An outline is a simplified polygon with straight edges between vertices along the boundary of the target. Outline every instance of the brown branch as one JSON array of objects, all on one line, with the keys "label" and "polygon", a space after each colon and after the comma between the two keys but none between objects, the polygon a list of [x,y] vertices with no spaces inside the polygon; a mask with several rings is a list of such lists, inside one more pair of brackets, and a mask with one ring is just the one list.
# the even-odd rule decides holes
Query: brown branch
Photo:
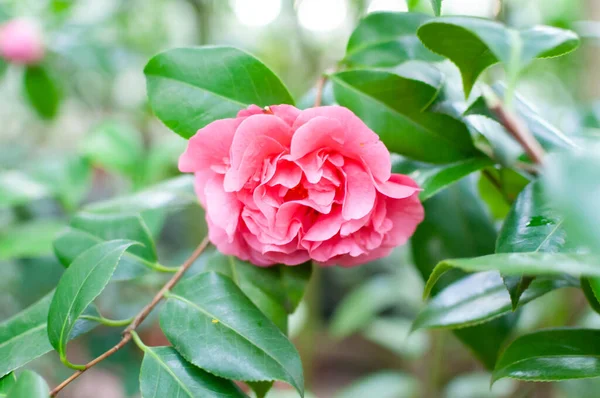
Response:
[{"label": "brown branch", "polygon": [[323,73],[317,82],[316,89],[316,94],[315,98],[314,107],[318,107],[321,106],[322,100],[323,91],[325,84],[327,80],[327,76]]},{"label": "brown branch", "polygon": [[206,248],[209,242],[206,237],[190,256],[182,265],[169,281],[164,285],[154,297],[151,302],[142,309],[129,325],[122,333],[123,337],[116,345],[98,357],[86,364],[84,369],[76,372],[51,391],[50,396],[54,397],[65,387],[77,378],[87,370],[115,353],[129,342],[132,338],[131,332],[139,326],[162,299],[165,293],[172,288],[180,280],[183,275]]}]

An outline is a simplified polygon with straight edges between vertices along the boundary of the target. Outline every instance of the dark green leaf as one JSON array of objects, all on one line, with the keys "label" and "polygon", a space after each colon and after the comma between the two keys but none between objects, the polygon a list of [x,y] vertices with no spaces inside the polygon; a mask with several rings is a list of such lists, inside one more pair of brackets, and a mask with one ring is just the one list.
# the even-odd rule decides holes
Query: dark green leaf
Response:
[{"label": "dark green leaf", "polygon": [[348,41],[344,61],[351,64],[382,67],[394,66],[406,61],[411,60],[438,61],[441,57],[427,50],[415,35],[420,24],[432,18],[424,14],[413,13],[379,12],[369,14],[361,20]]},{"label": "dark green leaf", "polygon": [[44,379],[33,371],[25,370],[19,376],[15,384],[8,393],[7,398],[48,398],[50,393],[49,387]]},{"label": "dark green leaf", "polygon": [[111,171],[121,173],[132,178],[138,178],[144,170],[144,148],[141,133],[130,126],[119,122],[111,121],[113,122],[105,122],[86,135],[83,147],[83,151],[88,158],[95,164],[97,164]]},{"label": "dark green leaf", "polygon": [[0,173],[0,208],[13,206],[22,204],[51,195],[48,187],[36,181],[26,174],[18,171],[5,171]]},{"label": "dark green leaf", "polygon": [[[460,328],[485,322],[513,311],[511,299],[504,285],[503,280],[497,272],[492,271],[472,274],[448,286],[439,293],[429,302],[427,306],[416,318],[413,325],[413,329],[426,328]],[[577,282],[570,279],[544,279],[540,278],[532,282],[529,288],[523,294],[517,306],[522,306],[534,299],[556,289],[569,286],[577,286]]]},{"label": "dark green leaf", "polygon": [[60,103],[60,94],[58,84],[44,66],[29,66],[25,69],[24,80],[24,90],[26,98],[40,117],[44,119],[51,119],[55,117],[58,111]]},{"label": "dark green leaf", "polygon": [[[0,358],[4,358],[0,363],[0,378],[53,349],[49,342],[46,327],[49,307],[54,292],[52,292],[28,308],[12,317],[0,324]],[[70,338],[75,338],[77,335],[85,333],[97,325],[97,323],[79,319]],[[93,310],[88,312],[93,315]]]},{"label": "dark green leaf", "polygon": [[378,373],[372,374],[353,383],[335,395],[335,398],[362,398],[370,396],[380,398],[416,398],[421,396],[419,381],[409,375],[399,372],[383,371]]},{"label": "dark green leaf", "polygon": [[13,387],[16,382],[16,378],[15,374],[11,372],[0,379],[0,397],[5,398],[7,395],[9,390]]},{"label": "dark green leaf", "polygon": [[519,31],[507,27],[495,21],[475,17],[457,16],[447,16],[434,19],[424,23],[418,30],[418,36],[427,48],[450,59],[461,71],[465,95],[468,96],[476,80],[483,70],[498,62],[503,64],[507,72],[509,81],[514,81],[522,69],[531,63],[534,58],[554,57],[573,51],[579,44],[579,39],[576,34],[570,31],[546,26],[538,26]]},{"label": "dark green leaf", "polygon": [[144,357],[140,373],[140,388],[143,398],[158,397],[187,397],[192,398],[208,396],[217,398],[236,397],[246,397],[233,382],[217,377],[198,368],[189,363],[171,347],[150,347],[144,346]]},{"label": "dark green leaf", "polygon": [[[563,220],[549,205],[543,195],[541,183],[536,181],[528,185],[517,198],[505,220],[501,229],[496,246],[496,253],[549,252],[562,252],[566,245],[566,234],[562,226]],[[531,282],[531,277],[515,276],[505,276],[504,279],[513,304],[513,308],[516,308],[520,296]]]},{"label": "dark green leaf", "polygon": [[207,259],[207,265],[204,270],[218,272],[232,279],[249,299],[272,321],[286,334],[288,314],[293,312],[302,296],[310,275],[310,263],[292,267],[287,267],[282,265],[266,268],[262,268],[240,260],[233,256],[226,256],[216,251]]},{"label": "dark green leaf", "polygon": [[[178,284],[168,298],[160,315],[161,328],[173,346],[186,360],[215,375],[226,378],[244,381],[263,381],[280,380],[291,384],[302,396],[304,384],[301,361],[295,348],[282,332],[266,317],[260,311],[229,278],[214,272],[205,272],[197,275]],[[205,351],[210,346],[210,352]]]},{"label": "dark green leaf", "polygon": [[257,398],[265,398],[273,386],[274,382],[272,381],[269,381],[265,382],[246,382],[246,383],[252,390],[255,394]]},{"label": "dark green leaf", "polygon": [[418,160],[434,163],[446,163],[465,159],[476,154],[468,129],[463,123],[447,115],[423,111],[437,95],[442,83],[442,76],[435,68],[427,64],[414,61],[401,65],[397,70],[397,74],[375,70],[358,70],[339,72],[330,76],[334,86],[334,92],[337,102],[353,111],[372,129],[378,134],[390,151]]},{"label": "dark green leaf", "polygon": [[134,242],[121,240],[116,240],[98,244],[87,250],[77,257],[65,272],[58,283],[48,314],[48,333],[49,341],[60,355],[62,361],[66,361],[66,344],[70,337],[76,321],[82,315],[84,311],[103,290],[109,281],[122,255]]},{"label": "dark green leaf", "polygon": [[57,256],[63,265],[67,267],[84,251],[100,243],[118,239],[127,239],[142,244],[130,247],[124,255],[120,258],[118,266],[114,276],[114,280],[125,280],[134,278],[146,273],[150,267],[156,264],[157,260],[156,248],[148,227],[140,215],[114,214],[99,214],[83,212],[73,217],[70,225],[54,242],[54,249]]},{"label": "dark green leaf", "polygon": [[394,157],[392,164],[392,172],[399,173],[407,175],[414,179],[422,189],[422,191],[419,196],[422,201],[424,201],[440,192],[441,190],[458,181],[468,175],[493,164],[489,158],[478,157],[470,158],[449,164],[441,165],[434,165],[405,159],[401,159]]},{"label": "dark green leaf", "polygon": [[52,255],[52,243],[55,237],[64,226],[63,222],[57,220],[47,219],[36,219],[36,220],[8,227],[0,232],[0,260],[15,258],[27,258]]},{"label": "dark green leaf", "polygon": [[581,288],[588,302],[594,311],[600,314],[600,278],[581,278]]},{"label": "dark green leaf", "polygon": [[293,100],[284,85],[276,75],[255,57],[241,50],[232,47],[210,46],[211,47],[173,49],[157,55],[150,60],[144,70],[147,80],[148,97],[155,114],[171,129],[185,138],[191,137],[199,129],[216,120],[235,116],[238,111],[252,104],[263,106],[278,104],[292,104]]},{"label": "dark green leaf", "polygon": [[500,357],[492,376],[492,381],[507,377],[523,380],[534,381],[555,381],[569,379],[596,377],[600,376],[600,330],[582,329],[568,329],[551,329],[539,331],[519,337],[509,345]]}]

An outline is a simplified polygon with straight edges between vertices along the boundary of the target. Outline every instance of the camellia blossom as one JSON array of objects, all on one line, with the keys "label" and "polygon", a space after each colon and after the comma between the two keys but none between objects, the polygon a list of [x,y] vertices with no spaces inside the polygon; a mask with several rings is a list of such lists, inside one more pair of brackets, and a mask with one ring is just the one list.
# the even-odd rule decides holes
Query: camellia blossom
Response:
[{"label": "camellia blossom", "polygon": [[17,64],[21,64],[28,65],[38,63],[44,56],[45,51],[41,32],[38,26],[30,20],[24,19],[14,19],[0,26],[0,55],[8,61]]},{"label": "camellia blossom", "polygon": [[419,186],[406,175],[392,174],[390,153],[377,135],[347,108],[336,106],[319,107],[301,110],[289,105],[280,105],[263,108],[253,105],[239,112],[236,118],[218,120],[199,130],[190,140],[179,161],[180,171],[195,173],[195,187],[201,203],[206,210],[210,241],[223,253],[236,256],[260,266],[276,264],[296,265],[311,259],[324,265],[353,266],[386,256],[397,246],[405,243],[425,216],[418,196]]}]

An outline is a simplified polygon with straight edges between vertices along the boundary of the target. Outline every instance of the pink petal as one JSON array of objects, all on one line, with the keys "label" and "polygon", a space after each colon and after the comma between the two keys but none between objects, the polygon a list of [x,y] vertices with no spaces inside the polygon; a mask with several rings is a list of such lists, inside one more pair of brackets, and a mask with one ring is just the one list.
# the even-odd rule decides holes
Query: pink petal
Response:
[{"label": "pink petal", "polygon": [[277,185],[281,185],[287,188],[291,189],[297,186],[300,182],[302,175],[302,171],[296,163],[283,159],[281,159],[277,164],[275,173],[272,178],[268,181],[268,185],[273,186]]},{"label": "pink petal", "polygon": [[404,175],[398,174],[392,174],[389,180],[383,183],[375,182],[378,191],[387,196],[393,198],[399,199],[408,197],[421,190],[415,182],[409,177]]},{"label": "pink petal", "polygon": [[205,184],[204,193],[206,201],[206,209],[207,215],[215,225],[223,229],[231,241],[236,230],[242,207],[241,203],[237,198],[235,194],[228,193],[223,190],[223,176],[215,174],[212,178],[208,179]]},{"label": "pink petal", "polygon": [[328,214],[319,216],[303,237],[304,240],[311,241],[324,241],[333,237],[338,233],[342,224],[343,220],[341,209],[338,207]]},{"label": "pink petal", "polygon": [[344,132],[341,125],[338,121],[324,117],[316,117],[299,127],[294,133],[291,143],[290,155],[292,160],[297,160],[314,151],[321,149],[325,149],[335,151],[341,150],[344,138]]},{"label": "pink petal", "polygon": [[376,191],[370,176],[360,166],[350,163],[343,167],[346,174],[346,194],[343,205],[342,214],[345,220],[356,219],[360,219],[369,213],[372,209],[374,205],[376,196]]}]

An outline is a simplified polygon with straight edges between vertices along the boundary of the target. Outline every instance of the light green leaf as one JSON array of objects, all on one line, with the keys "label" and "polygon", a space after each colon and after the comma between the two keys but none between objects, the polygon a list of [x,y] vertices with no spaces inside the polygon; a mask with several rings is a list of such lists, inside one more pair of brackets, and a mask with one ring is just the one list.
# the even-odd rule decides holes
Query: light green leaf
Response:
[{"label": "light green leaf", "polygon": [[414,179],[422,189],[419,198],[424,201],[440,192],[440,191],[470,174],[480,170],[493,164],[489,158],[479,157],[474,157],[448,164],[442,165],[436,165],[392,157],[392,172],[399,173],[407,175]]},{"label": "light green leaf", "polygon": [[[0,358],[4,358],[0,363],[0,378],[53,349],[49,342],[46,327],[49,307],[54,292],[51,292],[31,306],[0,324]],[[98,324],[85,320],[79,320],[76,324],[70,339],[88,331]],[[89,309],[86,313],[93,314],[93,309]]]},{"label": "light green leaf", "polygon": [[52,242],[64,225],[61,221],[49,219],[37,219],[25,223],[14,225],[0,231],[0,260],[15,258],[27,258],[52,255]]},{"label": "light green leaf", "polygon": [[302,395],[304,382],[300,358],[295,348],[282,332],[266,317],[260,311],[229,278],[215,272],[206,272],[185,280],[178,284],[168,298],[160,314],[161,328],[173,346],[186,360],[211,373],[221,377],[244,381],[263,381],[280,380],[289,383]]},{"label": "light green leaf", "polygon": [[30,66],[26,67],[23,81],[24,93],[26,98],[39,116],[44,119],[53,119],[56,115],[58,111],[61,97],[59,88],[57,83],[49,72],[45,66],[38,65],[36,66]]},{"label": "light green leaf", "polygon": [[442,7],[442,0],[430,0],[431,2],[434,13],[436,16],[440,16]]},{"label": "light green leaf", "polygon": [[98,126],[85,136],[83,147],[83,152],[92,162],[108,170],[122,174],[134,179],[140,178],[144,171],[144,148],[141,133],[132,127],[126,124],[114,121],[105,122]]},{"label": "light green leaf", "polygon": [[131,246],[121,258],[114,276],[114,280],[123,280],[132,279],[148,272],[149,268],[155,266],[157,262],[157,257],[155,245],[149,230],[141,216],[124,214],[98,214],[86,212],[81,212],[72,218],[70,226],[54,242],[54,250],[56,255],[65,267],[69,267],[76,257],[93,246],[100,243],[118,239],[125,239],[138,242],[142,245]]},{"label": "light green leaf", "polygon": [[33,371],[25,370],[19,376],[15,384],[8,393],[7,398],[48,398],[50,393],[49,387],[44,379]]},{"label": "light green leaf", "polygon": [[0,397],[4,398],[6,397],[9,390],[13,387],[16,382],[16,376],[15,374],[11,372],[0,379]]},{"label": "light green leaf", "polygon": [[402,64],[397,70],[397,74],[376,70],[355,70],[336,73],[330,76],[334,86],[335,98],[339,104],[350,109],[378,134],[390,151],[418,160],[433,163],[446,163],[465,159],[474,156],[476,152],[467,128],[463,123],[447,115],[424,111],[437,95],[442,85],[442,76],[433,66],[416,61]]},{"label": "light green leaf", "polygon": [[193,398],[207,396],[218,398],[242,398],[246,396],[233,382],[217,377],[198,368],[189,363],[171,347],[153,347],[143,346],[144,356],[140,373],[140,389],[143,398],[158,397],[186,397]]},{"label": "light green leaf", "polygon": [[292,98],[279,78],[259,60],[244,51],[232,47],[218,46],[207,46],[198,48],[182,48],[170,50],[154,56],[143,69],[147,79],[148,96],[153,110],[159,119],[175,132],[185,138],[190,138],[199,129],[216,120],[235,116],[238,111],[252,104],[262,107],[277,104],[293,104]]},{"label": "light green leaf", "polygon": [[335,395],[335,398],[362,398],[370,396],[380,398],[416,398],[421,396],[419,381],[409,375],[400,372],[386,371],[382,371],[363,378],[353,383]]},{"label": "light green leaf", "polygon": [[51,194],[47,186],[40,183],[26,174],[19,171],[4,171],[0,173],[0,208],[13,206],[22,204],[48,196]]},{"label": "light green leaf", "polygon": [[416,32],[420,24],[432,18],[424,14],[416,13],[374,12],[369,14],[361,20],[348,41],[344,62],[351,64],[379,67],[388,67],[397,65],[410,60],[436,61],[441,60],[439,56],[426,49],[417,37]]},{"label": "light green leaf", "polygon": [[[480,324],[509,313],[513,311],[512,303],[503,281],[498,272],[492,271],[470,275],[448,286],[439,293],[430,301],[425,309],[418,315],[413,324],[413,329],[426,328],[460,328]],[[577,286],[577,282],[570,279],[544,279],[540,278],[532,282],[528,289],[523,294],[517,308],[555,289],[571,286]]]},{"label": "light green leaf", "polygon": [[122,255],[134,242],[122,240],[116,240],[98,244],[87,250],[77,257],[65,272],[58,283],[48,314],[48,333],[49,341],[60,355],[62,361],[66,363],[66,346],[76,322],[85,310],[102,291],[108,283]]},{"label": "light green leaf", "polygon": [[596,377],[600,376],[600,330],[563,328],[565,329],[549,329],[539,331],[519,337],[508,346],[499,359],[492,375],[492,382],[507,377],[521,380],[534,381],[552,381]]},{"label": "light green leaf", "polygon": [[574,32],[562,29],[546,26],[537,26],[519,31],[509,28],[495,21],[480,18],[463,16],[446,16],[433,19],[423,24],[418,30],[418,36],[428,49],[448,58],[457,65],[461,72],[465,95],[468,96],[479,75],[488,67],[498,62],[503,64],[507,72],[509,81],[514,82],[520,72],[536,58],[556,57],[574,50],[579,44],[579,39]]}]

